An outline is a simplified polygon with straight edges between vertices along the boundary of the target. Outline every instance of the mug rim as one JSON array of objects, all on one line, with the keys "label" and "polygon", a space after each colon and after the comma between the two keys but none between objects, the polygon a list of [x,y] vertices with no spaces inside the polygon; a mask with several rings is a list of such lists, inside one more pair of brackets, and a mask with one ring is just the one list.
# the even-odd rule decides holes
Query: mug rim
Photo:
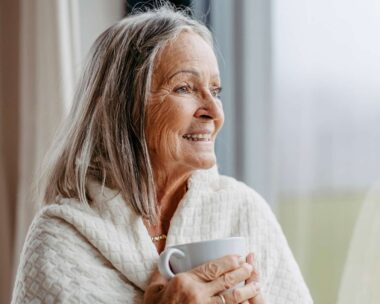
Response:
[{"label": "mug rim", "polygon": [[171,248],[175,248],[180,246],[195,245],[199,245],[203,243],[209,243],[221,241],[227,241],[235,239],[240,239],[245,240],[245,237],[241,236],[233,236],[235,237],[220,238],[218,239],[206,240],[194,242],[185,243],[168,246],[166,249]]}]

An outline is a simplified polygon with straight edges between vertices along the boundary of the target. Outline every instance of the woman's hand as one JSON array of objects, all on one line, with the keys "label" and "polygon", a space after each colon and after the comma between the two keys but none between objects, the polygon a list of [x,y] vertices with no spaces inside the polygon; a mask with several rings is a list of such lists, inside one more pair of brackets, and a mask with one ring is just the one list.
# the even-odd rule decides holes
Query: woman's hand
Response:
[{"label": "woman's hand", "polygon": [[254,264],[254,253],[249,253],[246,259],[246,262],[251,265],[253,269],[251,273],[251,277],[247,280],[246,281],[246,285],[254,283],[255,285],[256,283],[257,289],[258,291],[254,297],[243,303],[246,304],[265,304],[267,303],[264,298],[261,292],[260,293],[259,280],[259,274]]},{"label": "woman's hand", "polygon": [[[190,271],[179,274],[169,281],[164,278],[156,271],[153,276],[146,290],[144,297],[144,303],[171,304],[182,303],[197,304],[224,304],[247,303],[261,304],[265,303],[256,301],[259,290],[254,272],[253,262],[250,264],[247,256],[247,263],[244,259],[231,255],[214,260],[195,268]],[[227,290],[242,282],[249,282],[245,286]],[[219,296],[222,292],[224,296]]]}]

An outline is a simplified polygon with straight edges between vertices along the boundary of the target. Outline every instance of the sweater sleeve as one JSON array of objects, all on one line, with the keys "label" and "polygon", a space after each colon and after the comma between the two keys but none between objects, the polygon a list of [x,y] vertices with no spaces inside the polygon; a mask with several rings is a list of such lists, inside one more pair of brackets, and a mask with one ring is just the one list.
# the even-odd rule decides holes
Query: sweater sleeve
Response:
[{"label": "sweater sleeve", "polygon": [[62,219],[40,215],[35,220],[31,226],[26,240],[17,273],[12,299],[12,304],[27,303],[138,303],[142,296],[142,292],[136,288],[121,274],[72,226]]},{"label": "sweater sleeve", "polygon": [[[313,303],[311,296],[302,276],[299,268],[289,247],[283,232],[275,216],[269,206],[261,196],[256,193],[253,194],[255,204],[255,208],[251,211],[256,213],[256,217],[260,218],[259,234],[254,236],[262,240],[259,242],[260,252],[258,266],[261,277],[261,282],[263,286],[263,291],[269,304],[309,304]],[[251,231],[257,229],[257,224]],[[251,248],[254,253],[256,248]]]}]

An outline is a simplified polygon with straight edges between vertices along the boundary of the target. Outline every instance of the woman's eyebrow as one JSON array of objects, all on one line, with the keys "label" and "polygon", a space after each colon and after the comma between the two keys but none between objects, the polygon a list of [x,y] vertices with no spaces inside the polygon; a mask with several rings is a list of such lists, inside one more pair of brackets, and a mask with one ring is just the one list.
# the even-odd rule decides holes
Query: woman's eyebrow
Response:
[{"label": "woman's eyebrow", "polygon": [[[201,77],[201,75],[197,70],[191,69],[187,69],[185,70],[181,70],[177,71],[170,76],[167,80],[167,81],[171,81],[169,80],[171,79],[175,76],[182,73],[189,73],[194,75],[198,77]],[[218,78],[219,80],[219,74],[214,74],[216,75],[212,75],[212,78]]]},{"label": "woman's eyebrow", "polygon": [[191,70],[181,70],[177,71],[168,78],[168,80],[169,80],[178,74],[183,73],[189,73],[195,75],[195,76],[200,77],[200,73],[198,71],[190,69]]}]

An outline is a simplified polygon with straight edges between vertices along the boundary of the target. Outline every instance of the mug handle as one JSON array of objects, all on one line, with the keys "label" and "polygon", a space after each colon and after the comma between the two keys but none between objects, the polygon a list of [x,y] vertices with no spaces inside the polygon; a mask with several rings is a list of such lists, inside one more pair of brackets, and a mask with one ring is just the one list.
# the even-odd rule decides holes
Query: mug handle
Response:
[{"label": "mug handle", "polygon": [[158,262],[158,268],[161,275],[167,279],[172,279],[175,275],[172,271],[169,264],[171,256],[174,255],[181,258],[185,257],[185,253],[180,250],[176,248],[167,248],[165,251],[160,254]]}]

